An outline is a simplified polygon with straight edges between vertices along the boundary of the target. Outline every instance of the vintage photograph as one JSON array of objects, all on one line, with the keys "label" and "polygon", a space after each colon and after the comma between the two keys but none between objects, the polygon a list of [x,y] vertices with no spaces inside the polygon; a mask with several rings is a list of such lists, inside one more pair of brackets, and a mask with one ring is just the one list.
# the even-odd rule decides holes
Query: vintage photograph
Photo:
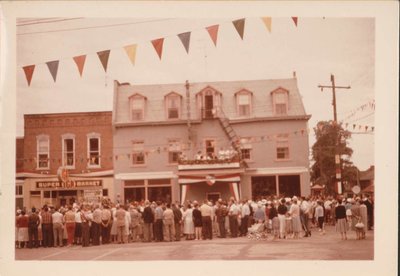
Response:
[{"label": "vintage photograph", "polygon": [[263,17],[205,18],[90,18],[80,17],[16,18],[17,67],[17,118],[15,200],[15,260],[114,260],[123,261],[146,260],[374,260],[374,217],[374,200],[375,19],[351,17],[275,17],[267,14]]},{"label": "vintage photograph", "polygon": [[396,275],[397,248],[398,156],[398,5],[388,2],[274,1],[56,1],[0,1],[0,193],[0,275],[78,274],[97,275],[121,273],[157,275],[257,275],[262,274],[293,275],[313,274],[334,275]]}]

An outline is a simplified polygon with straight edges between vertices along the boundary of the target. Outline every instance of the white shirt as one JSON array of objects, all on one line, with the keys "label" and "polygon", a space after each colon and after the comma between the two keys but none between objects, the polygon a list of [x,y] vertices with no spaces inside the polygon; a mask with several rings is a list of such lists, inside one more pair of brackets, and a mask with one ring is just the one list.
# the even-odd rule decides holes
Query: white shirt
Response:
[{"label": "white shirt", "polygon": [[78,223],[82,223],[81,216],[81,212],[76,212],[75,215],[75,222]]},{"label": "white shirt", "polygon": [[241,213],[242,217],[250,215],[250,209],[248,205],[249,204],[245,204],[242,206]]},{"label": "white shirt", "polygon": [[64,220],[63,215],[59,212],[58,211],[52,214],[52,219],[54,225],[54,223],[58,223],[62,224]]}]

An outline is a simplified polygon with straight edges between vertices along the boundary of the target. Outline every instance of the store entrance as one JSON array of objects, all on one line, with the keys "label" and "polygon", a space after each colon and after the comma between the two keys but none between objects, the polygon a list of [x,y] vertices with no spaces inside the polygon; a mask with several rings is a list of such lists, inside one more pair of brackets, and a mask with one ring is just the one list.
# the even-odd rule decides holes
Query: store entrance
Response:
[{"label": "store entrance", "polygon": [[58,191],[58,193],[57,197],[59,201],[60,206],[73,205],[74,202],[77,201],[77,190],[67,190],[63,191]]}]

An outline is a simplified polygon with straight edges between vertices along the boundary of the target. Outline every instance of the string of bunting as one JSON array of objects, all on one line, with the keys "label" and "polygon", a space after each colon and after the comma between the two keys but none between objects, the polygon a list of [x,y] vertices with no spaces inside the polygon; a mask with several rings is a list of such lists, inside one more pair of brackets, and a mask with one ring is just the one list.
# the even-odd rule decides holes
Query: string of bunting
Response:
[{"label": "string of bunting", "polygon": [[[286,139],[290,137],[294,138],[299,137],[310,134],[311,130],[309,129],[302,129],[287,133],[268,135],[245,137],[240,137],[240,140],[243,145],[248,144],[253,144],[267,142],[279,141],[282,139]],[[184,151],[188,150],[189,146],[187,143],[166,143],[168,144],[152,145],[143,147],[143,151],[146,156],[156,153],[159,154],[166,152],[175,151]],[[116,161],[125,159],[130,160],[132,153],[122,153],[107,157],[99,156],[99,158],[113,160],[113,157]],[[371,133],[374,132],[374,126],[352,125],[345,125],[346,128],[350,127],[354,130],[362,131]],[[85,162],[96,161],[93,158],[79,157],[75,158],[75,162],[81,161],[81,163]],[[223,148],[227,148],[230,146],[230,142],[224,139],[225,143],[218,142],[217,145]],[[29,158],[17,159],[17,161],[30,162],[37,161],[36,157]],[[57,162],[61,164],[62,160],[53,158],[54,159],[40,159],[43,161],[50,161]],[[200,142],[193,146],[200,147],[204,144]],[[320,126],[314,128],[315,132],[317,128],[322,128],[322,125],[318,125]],[[121,147],[117,148],[121,150]],[[129,149],[133,149],[130,146]]]},{"label": "string of bunting", "polygon": [[[132,64],[135,65],[137,50],[138,43],[122,46]],[[96,52],[98,58],[105,72],[107,72],[109,59],[111,51],[111,49]],[[166,37],[162,37],[150,41],[159,59],[162,60],[164,41]],[[86,60],[88,54],[85,54],[72,57],[77,67],[80,77],[82,77]],[[176,35],[180,40],[187,54],[189,54],[190,45],[191,31],[188,32],[180,33]],[[244,39],[245,24],[246,18],[243,18],[232,21],[233,26],[242,40]],[[217,47],[218,32],[220,24],[205,27],[215,47]],[[54,81],[56,82],[59,66],[59,60],[45,62]],[[35,69],[38,64],[22,66],[29,87],[30,86]],[[272,30],[272,17],[262,17],[261,19],[269,32]],[[298,17],[292,17],[295,26],[298,27]]]},{"label": "string of bunting", "polygon": [[363,112],[369,110],[375,111],[375,99],[373,99],[366,103],[356,108],[355,108],[348,112],[348,115],[341,120],[342,121],[346,121],[350,119],[360,112]]}]

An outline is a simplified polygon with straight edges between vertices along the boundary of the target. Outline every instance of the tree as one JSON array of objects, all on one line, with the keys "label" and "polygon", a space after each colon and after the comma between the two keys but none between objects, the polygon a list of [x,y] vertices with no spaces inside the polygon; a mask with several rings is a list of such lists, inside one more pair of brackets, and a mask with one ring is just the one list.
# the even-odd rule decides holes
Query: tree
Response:
[{"label": "tree", "polygon": [[329,194],[335,194],[336,166],[335,162],[336,146],[341,160],[341,177],[342,183],[348,183],[349,186],[357,180],[357,169],[350,160],[353,150],[347,146],[347,142],[351,137],[351,133],[343,129],[341,125],[326,121],[320,121],[314,129],[316,138],[316,141],[312,147],[312,158],[314,163],[311,167],[311,181],[316,182],[326,187],[326,192]]}]

